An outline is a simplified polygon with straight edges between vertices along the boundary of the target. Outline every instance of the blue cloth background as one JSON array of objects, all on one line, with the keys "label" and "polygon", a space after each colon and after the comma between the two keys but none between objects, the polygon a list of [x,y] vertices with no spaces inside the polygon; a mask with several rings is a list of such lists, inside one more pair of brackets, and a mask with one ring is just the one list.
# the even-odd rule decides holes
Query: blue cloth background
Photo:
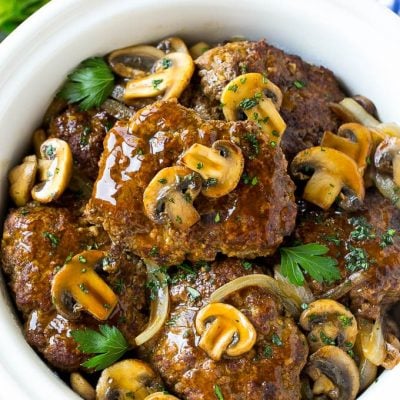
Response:
[{"label": "blue cloth background", "polygon": [[379,2],[387,6],[393,10],[396,13],[400,15],[400,0],[379,0]]}]

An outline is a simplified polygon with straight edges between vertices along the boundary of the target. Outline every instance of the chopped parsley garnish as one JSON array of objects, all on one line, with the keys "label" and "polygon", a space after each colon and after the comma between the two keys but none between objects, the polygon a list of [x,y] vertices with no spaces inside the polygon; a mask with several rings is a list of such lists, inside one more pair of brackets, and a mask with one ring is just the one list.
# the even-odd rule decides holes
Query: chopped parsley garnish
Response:
[{"label": "chopped parsley garnish", "polygon": [[380,243],[380,247],[383,248],[393,244],[393,239],[396,234],[397,233],[395,229],[393,229],[389,228],[386,232],[382,234]]},{"label": "chopped parsley garnish", "polygon": [[153,257],[158,255],[159,254],[159,250],[157,246],[153,246],[150,250],[149,252],[149,256]]},{"label": "chopped parsley garnish", "polygon": [[152,80],[152,85],[155,90],[159,90],[159,86],[163,81],[163,79],[156,79]]},{"label": "chopped parsley garnish", "polygon": [[237,84],[233,84],[229,86],[228,89],[230,91],[236,92],[238,88],[238,85]]},{"label": "chopped parsley garnish", "polygon": [[239,64],[241,65],[239,66],[241,74],[246,74],[248,69],[247,65],[242,63],[243,64]]},{"label": "chopped parsley garnish", "polygon": [[349,219],[349,223],[353,225],[355,228],[350,234],[350,238],[358,241],[374,239],[376,236],[371,225],[368,223],[364,217],[353,217]]},{"label": "chopped parsley garnish", "polygon": [[259,104],[259,100],[254,96],[251,98],[245,98],[239,103],[239,107],[244,110],[248,110],[254,107]]},{"label": "chopped parsley garnish", "polygon": [[273,354],[273,350],[271,346],[270,345],[266,345],[263,350],[263,354],[264,358],[270,359],[271,358]]},{"label": "chopped parsley garnish", "polygon": [[59,93],[59,96],[69,103],[80,103],[80,108],[83,110],[87,110],[93,107],[99,107],[107,98],[112,92],[114,85],[114,76],[108,65],[103,58],[96,57],[88,59],[83,62],[68,76],[67,81]]},{"label": "chopped parsley garnish", "polygon": [[171,280],[171,279],[167,272],[167,268],[165,267],[161,267],[159,268],[154,270],[149,273],[149,279],[146,284],[146,287],[149,289],[150,293],[150,299],[152,300],[156,300],[159,289],[163,288],[169,284]]},{"label": "chopped parsley garnish", "polygon": [[89,289],[87,287],[84,283],[80,283],[82,284],[79,284],[79,287],[82,292],[86,294],[90,293],[89,292]]},{"label": "chopped parsley garnish", "polygon": [[80,145],[84,146],[89,144],[89,139],[91,131],[91,128],[88,126],[86,126],[83,130],[83,131],[80,136]]},{"label": "chopped parsley garnish", "polygon": [[242,261],[242,265],[245,270],[250,270],[253,266],[253,264],[251,262],[247,261]]},{"label": "chopped parsley garnish", "polygon": [[334,346],[336,344],[334,339],[333,339],[328,336],[322,331],[320,333],[320,338],[322,342],[326,345],[332,345]]},{"label": "chopped parsley garnish", "polygon": [[352,317],[348,317],[344,315],[339,315],[338,318],[340,322],[343,327],[348,327],[352,325],[353,323],[353,319]]},{"label": "chopped parsley garnish", "polygon": [[50,241],[52,247],[55,248],[57,247],[60,241],[60,239],[55,235],[54,234],[47,231],[46,231],[44,232],[43,233],[43,237],[44,237]]},{"label": "chopped parsley garnish", "polygon": [[183,222],[181,217],[178,215],[177,215],[175,219],[177,223],[182,224],[182,222]]},{"label": "chopped parsley garnish", "polygon": [[161,62],[162,67],[163,69],[167,69],[171,67],[172,65],[172,60],[171,60],[167,58],[163,58]]},{"label": "chopped parsley garnish", "polygon": [[214,178],[208,178],[204,183],[204,185],[206,188],[216,186],[218,183],[218,179]]},{"label": "chopped parsley garnish", "polygon": [[190,297],[194,300],[198,299],[200,296],[201,298],[201,296],[200,292],[195,289],[191,287],[187,287],[186,289],[189,294]]},{"label": "chopped parsley garnish", "polygon": [[297,89],[301,89],[305,87],[306,86],[305,82],[299,80],[295,80],[293,83],[293,84]]},{"label": "chopped parsley garnish", "polygon": [[157,181],[162,184],[166,184],[167,183],[167,179],[165,178],[161,178]]},{"label": "chopped parsley garnish", "polygon": [[214,222],[217,223],[219,223],[221,220],[220,214],[221,213],[217,212],[214,218]]},{"label": "chopped parsley garnish", "polygon": [[272,148],[275,148],[277,146],[277,142],[273,141],[270,141],[269,143]]},{"label": "chopped parsley garnish", "polygon": [[246,77],[242,77],[241,79],[240,77],[240,83],[243,84],[246,82],[247,78]]},{"label": "chopped parsley garnish", "polygon": [[251,177],[246,173],[245,172],[242,176],[242,180],[244,184],[248,185],[255,186],[259,183],[258,177],[256,176]]},{"label": "chopped parsley garnish", "polygon": [[338,234],[334,234],[332,235],[325,235],[323,238],[328,242],[335,244],[336,246],[340,245],[341,239],[340,241],[339,236]]},{"label": "chopped parsley garnish", "polygon": [[214,389],[214,393],[217,399],[220,400],[224,400],[224,399],[221,389],[219,385],[215,384],[213,388]]},{"label": "chopped parsley garnish", "polygon": [[272,343],[276,345],[277,346],[282,346],[283,344],[283,343],[280,337],[275,333],[273,333],[272,336]]},{"label": "chopped parsley garnish", "polygon": [[301,307],[302,310],[305,310],[309,308],[309,305],[306,303],[302,303],[300,307]]},{"label": "chopped parsley garnish", "polygon": [[183,197],[186,202],[191,203],[193,199],[192,198],[191,194],[188,192],[187,192],[183,194]]},{"label": "chopped parsley garnish", "polygon": [[348,247],[349,251],[344,257],[346,268],[352,272],[360,270],[367,270],[370,265],[370,261],[368,255],[364,249],[358,247],[354,247],[350,245]]},{"label": "chopped parsley garnish", "polygon": [[56,153],[56,148],[54,146],[50,145],[46,145],[44,149],[44,152],[46,156],[50,159],[53,159]]},{"label": "chopped parsley garnish", "polygon": [[111,327],[107,325],[99,325],[99,332],[91,329],[86,329],[72,330],[71,333],[72,338],[78,343],[78,349],[86,354],[97,354],[86,361],[81,365],[87,368],[93,368],[97,371],[104,369],[114,363],[123,356],[129,347],[128,343],[121,332],[115,326]]},{"label": "chopped parsley garnish", "polygon": [[281,259],[281,273],[293,284],[301,287],[304,283],[304,279],[303,270],[314,279],[321,283],[325,281],[328,282],[332,282],[340,279],[340,273],[335,259],[324,255],[330,250],[326,246],[315,243],[311,243],[292,247],[283,247],[280,249]]},{"label": "chopped parsley garnish", "polygon": [[87,259],[83,256],[81,254],[78,258],[79,262],[84,264],[87,263]]},{"label": "chopped parsley garnish", "polygon": [[258,155],[260,151],[260,145],[256,134],[252,133],[247,133],[244,135],[244,139],[250,144],[252,152],[254,155]]},{"label": "chopped parsley garnish", "polygon": [[122,279],[118,279],[114,284],[113,286],[114,290],[117,294],[121,294],[124,290],[125,288],[125,284],[123,280]]},{"label": "chopped parsley garnish", "polygon": [[198,162],[196,166],[197,169],[199,170],[203,168],[204,166],[205,165],[201,162]]}]

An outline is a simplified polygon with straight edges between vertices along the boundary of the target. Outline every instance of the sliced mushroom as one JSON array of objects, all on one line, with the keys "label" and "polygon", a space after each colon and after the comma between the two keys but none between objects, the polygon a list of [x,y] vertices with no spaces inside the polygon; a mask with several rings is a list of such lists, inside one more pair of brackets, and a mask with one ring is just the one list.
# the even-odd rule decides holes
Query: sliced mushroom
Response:
[{"label": "sliced mushroom", "polygon": [[165,56],[163,51],[152,46],[144,45],[140,45],[138,46],[133,46],[113,51],[108,57],[108,61],[114,72],[123,77],[133,79],[142,78],[148,74],[152,70],[153,66],[157,61]]},{"label": "sliced mushroom", "polygon": [[94,250],[87,250],[75,256],[57,272],[53,279],[51,289],[51,293],[54,305],[59,313],[68,319],[74,319],[78,318],[81,310],[85,310],[99,320],[106,320],[111,314],[118,302],[118,298],[112,290],[95,271],[95,266],[102,262],[105,256],[105,252]]},{"label": "sliced mushroom", "polygon": [[151,74],[142,78],[130,80],[127,84],[125,89],[124,96],[126,100],[159,96],[163,94],[163,99],[178,98],[186,87],[190,80],[194,71],[194,65],[193,60],[189,54],[181,52],[175,52],[169,54],[161,60],[158,61],[154,67],[154,72]]},{"label": "sliced mushroom", "polygon": [[[354,160],[345,154],[337,150],[318,146],[307,149],[302,151],[296,155],[291,164],[291,171],[294,176],[299,179],[309,179],[304,189],[303,198],[308,201],[326,210],[331,206],[337,197],[341,194],[344,201],[349,201],[362,203],[365,193],[363,179]],[[313,173],[310,179],[308,174]]]},{"label": "sliced mushroom", "polygon": [[71,387],[75,393],[76,393],[85,400],[95,400],[96,396],[95,390],[91,384],[79,373],[75,372],[73,372],[70,376],[70,381]]},{"label": "sliced mushroom", "polygon": [[244,314],[234,307],[230,305],[222,303],[211,303],[201,309],[196,316],[195,325],[197,333],[201,336],[198,346],[204,350],[208,354],[210,358],[216,361],[220,360],[224,352],[231,357],[239,356],[249,351],[254,346],[256,339],[256,332],[254,327]]},{"label": "sliced mushroom", "polygon": [[372,148],[373,142],[372,136],[369,129],[357,123],[348,123],[343,125],[339,128],[337,136],[328,131],[324,133],[321,143],[321,147],[327,147],[336,149],[346,154],[357,162],[361,174],[363,174],[366,167],[367,167]]},{"label": "sliced mushroom", "polygon": [[43,203],[48,203],[59,198],[67,187],[72,175],[73,160],[71,150],[67,142],[56,138],[51,138],[42,143],[40,147],[40,156],[38,168],[39,170],[39,178],[43,181],[32,188],[31,194],[34,200]]},{"label": "sliced mushroom", "polygon": [[147,216],[154,222],[160,224],[171,222],[177,229],[187,229],[199,221],[200,217],[193,205],[193,202],[201,191],[201,176],[187,168],[182,166],[174,166],[165,168],[159,171],[145,189],[143,196],[144,209]]},{"label": "sliced mushroom", "polygon": [[282,135],[286,128],[286,124],[280,115],[279,110],[282,103],[282,93],[280,89],[263,75],[258,73],[250,73],[241,75],[231,81],[224,89],[221,95],[221,101],[225,118],[229,121],[234,121],[239,119],[240,112],[244,112],[248,119],[256,122],[267,136],[268,140],[274,143],[275,145],[279,143]]},{"label": "sliced mushroom", "polygon": [[400,342],[398,338],[392,334],[388,334],[387,336],[386,343],[386,356],[384,360],[381,365],[386,369],[392,369],[400,363]]},{"label": "sliced mushroom", "polygon": [[216,198],[223,196],[235,189],[240,180],[244,166],[244,158],[241,149],[232,142],[225,140],[219,140],[214,142],[211,148],[197,143],[193,144],[182,156],[182,162],[185,166],[201,175],[204,181],[202,192],[204,196]]},{"label": "sliced mushroom", "polygon": [[376,150],[374,159],[374,163],[377,170],[382,173],[386,173],[392,175],[394,182],[396,186],[400,186],[400,138],[392,137],[387,137],[384,141],[379,144]]},{"label": "sliced mushroom", "polygon": [[170,37],[163,40],[157,45],[157,49],[159,49],[168,54],[175,52],[179,52],[189,54],[189,52],[186,45],[183,41],[183,40],[177,37]]},{"label": "sliced mushroom", "polygon": [[210,47],[207,43],[203,42],[198,42],[189,49],[189,51],[193,59],[195,59],[199,57],[205,52],[210,49]]},{"label": "sliced mushroom", "polygon": [[162,386],[160,380],[150,366],[146,363],[142,361],[134,359],[127,359],[114,364],[103,371],[97,384],[96,389],[97,400],[122,400],[132,398],[136,400],[144,400],[151,394],[159,391]]},{"label": "sliced mushroom", "polygon": [[38,164],[37,159],[35,155],[31,155],[24,158],[22,164],[15,167],[10,171],[8,177],[10,184],[9,194],[15,204],[19,207],[23,206],[27,204],[31,197],[31,191],[35,183],[35,179],[37,171]]},{"label": "sliced mushroom", "polygon": [[168,394],[164,392],[156,392],[146,397],[145,400],[179,400],[178,398],[172,395]]},{"label": "sliced mushroom", "polygon": [[309,331],[308,340],[311,351],[314,352],[320,348],[328,344],[336,344],[340,347],[347,350],[351,349],[354,345],[356,340],[358,331],[357,326],[357,322],[353,314],[341,304],[331,299],[319,299],[309,304],[308,308],[302,312],[299,322],[303,329]]},{"label": "sliced mushroom", "polygon": [[306,373],[313,379],[314,383],[313,391],[314,395],[319,395],[324,394],[332,399],[339,400],[355,400],[360,387],[359,372],[354,360],[345,352],[340,348],[333,346],[326,346],[321,348],[311,355],[308,363],[305,369]]}]

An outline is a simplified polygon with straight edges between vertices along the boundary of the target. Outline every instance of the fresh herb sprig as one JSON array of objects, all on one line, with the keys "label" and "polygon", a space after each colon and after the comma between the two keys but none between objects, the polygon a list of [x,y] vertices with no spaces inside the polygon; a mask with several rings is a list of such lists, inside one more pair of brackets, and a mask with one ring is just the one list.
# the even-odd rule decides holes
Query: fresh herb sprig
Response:
[{"label": "fresh herb sprig", "polygon": [[332,282],[340,279],[340,273],[337,267],[337,262],[333,258],[324,255],[330,250],[326,246],[315,243],[311,243],[292,247],[284,247],[280,249],[281,259],[281,272],[293,285],[302,286],[304,283],[304,277],[303,270],[313,278],[319,282]]},{"label": "fresh herb sprig", "polygon": [[118,328],[105,325],[100,325],[99,328],[100,332],[90,329],[80,329],[71,331],[72,338],[79,344],[78,349],[86,354],[97,354],[90,358],[81,365],[87,368],[93,368],[97,371],[104,369],[114,363],[123,356],[129,347],[128,343]]},{"label": "fresh herb sprig", "polygon": [[59,93],[59,96],[69,103],[80,103],[80,108],[83,110],[87,110],[93,107],[99,107],[107,98],[112,92],[114,85],[114,76],[111,70],[105,61],[99,57],[95,57],[84,61],[69,75],[67,81]]}]

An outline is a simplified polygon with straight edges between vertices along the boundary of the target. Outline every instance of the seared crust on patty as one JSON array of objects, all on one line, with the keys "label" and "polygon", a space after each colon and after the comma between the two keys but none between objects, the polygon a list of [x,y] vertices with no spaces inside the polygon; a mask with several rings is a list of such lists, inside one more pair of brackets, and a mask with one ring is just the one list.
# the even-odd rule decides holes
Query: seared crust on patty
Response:
[{"label": "seared crust on patty", "polygon": [[[221,252],[229,256],[248,257],[252,258],[273,253],[282,241],[283,237],[291,232],[294,226],[296,211],[293,194],[294,186],[286,172],[287,164],[280,147],[271,147],[259,132],[259,128],[251,121],[238,122],[204,121],[194,112],[172,101],[158,102],[139,111],[130,121],[130,130],[125,122],[118,123],[108,134],[105,140],[105,149],[100,162],[100,173],[86,211],[89,220],[97,225],[101,223],[114,242],[124,243],[128,249],[143,258],[151,258],[160,265],[170,265],[179,264],[186,258],[192,261],[214,260],[217,253]],[[187,230],[181,230],[170,224],[156,224],[146,216],[143,204],[143,194],[151,179],[162,169],[176,164],[185,150],[195,143],[211,146],[218,139],[232,140],[241,148],[245,158],[244,174],[250,178],[250,182],[242,180],[234,190],[225,196],[213,199],[199,194],[194,204],[201,217],[200,221]]]}]

